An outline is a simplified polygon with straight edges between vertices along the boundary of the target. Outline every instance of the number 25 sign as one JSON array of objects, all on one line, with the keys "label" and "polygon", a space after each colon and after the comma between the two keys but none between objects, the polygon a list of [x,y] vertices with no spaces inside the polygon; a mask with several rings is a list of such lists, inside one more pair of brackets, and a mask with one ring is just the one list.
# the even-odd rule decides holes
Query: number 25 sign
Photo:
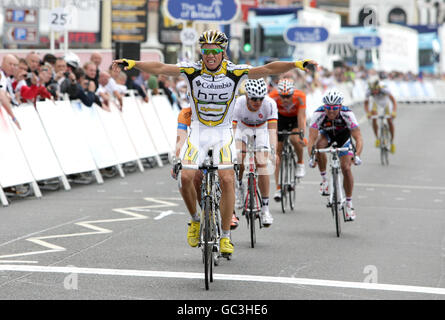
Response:
[{"label": "number 25 sign", "polygon": [[76,10],[72,11],[67,8],[63,8],[59,7],[51,10],[48,17],[48,21],[50,28],[50,30],[57,31],[64,31],[68,29],[72,29],[74,26],[74,18],[76,15]]}]

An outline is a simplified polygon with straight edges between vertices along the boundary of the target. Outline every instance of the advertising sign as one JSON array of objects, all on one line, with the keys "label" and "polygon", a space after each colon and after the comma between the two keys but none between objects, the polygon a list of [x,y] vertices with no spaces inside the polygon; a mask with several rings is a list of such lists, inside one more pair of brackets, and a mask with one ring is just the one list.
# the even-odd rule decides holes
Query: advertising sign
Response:
[{"label": "advertising sign", "polygon": [[295,26],[287,28],[284,32],[284,37],[285,41],[293,45],[297,43],[313,43],[326,41],[329,35],[327,29],[323,27],[308,27]]},{"label": "advertising sign", "polygon": [[227,23],[233,21],[237,15],[240,6],[239,5],[238,0],[169,0],[165,1],[164,0],[165,12],[171,19],[183,21],[195,21],[212,22]]},{"label": "advertising sign", "polygon": [[369,49],[374,48],[380,46],[381,42],[381,38],[377,36],[357,36],[353,38],[353,43],[354,47],[361,49]]}]

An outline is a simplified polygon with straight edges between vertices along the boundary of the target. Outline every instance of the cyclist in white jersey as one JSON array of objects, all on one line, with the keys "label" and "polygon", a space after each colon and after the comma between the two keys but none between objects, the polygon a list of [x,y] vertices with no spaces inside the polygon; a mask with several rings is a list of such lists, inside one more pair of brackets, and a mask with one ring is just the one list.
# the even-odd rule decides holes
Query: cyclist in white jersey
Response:
[{"label": "cyclist in white jersey", "polygon": [[[296,68],[306,71],[308,66],[312,65],[319,66],[315,61],[307,60],[292,62],[274,61],[263,66],[253,67],[246,65],[236,65],[229,61],[225,51],[228,45],[228,38],[224,33],[214,30],[205,31],[199,38],[202,59],[194,63],[179,63],[175,65],[152,61],[138,61],[127,59],[113,60],[113,68],[117,70],[124,64],[124,70],[128,70],[134,67],[150,74],[162,74],[175,77],[180,76],[186,81],[192,113],[192,121],[189,135],[181,156],[183,163],[201,164],[210,146],[214,148],[215,164],[231,164],[235,154],[231,125],[236,94],[242,81],[248,78],[255,79],[283,73]],[[222,235],[220,243],[220,251],[224,254],[231,254],[234,250],[230,237],[230,226],[235,203],[234,170],[219,170],[220,185],[222,192],[220,207],[222,222]],[[193,184],[194,170],[182,170],[183,180],[188,182],[182,186],[185,191],[182,195],[188,207],[196,207],[197,196]],[[187,234],[187,240],[190,246],[194,247],[198,246],[200,222],[198,211],[194,210]]]},{"label": "cyclist in white jersey", "polygon": [[[267,95],[267,85],[263,79],[250,79],[245,82],[245,95],[240,96],[236,101],[233,119],[233,127],[235,131],[235,137],[238,154],[238,161],[240,164],[240,168],[237,197],[237,204],[238,208],[243,207],[244,191],[244,187],[242,181],[248,136],[255,135],[255,147],[270,150],[273,159],[277,142],[277,129],[278,111],[276,102]],[[274,221],[269,209],[269,195],[270,175],[267,169],[269,155],[269,151],[255,152],[256,165],[259,173],[258,184],[261,193],[262,203],[262,219],[264,227],[269,227]]]},{"label": "cyclist in white jersey", "polygon": [[[364,103],[364,108],[367,115],[368,119],[373,115],[384,114],[392,116],[387,119],[391,135],[391,143],[390,152],[395,154],[394,134],[395,130],[393,120],[396,117],[397,103],[394,97],[387,88],[384,87],[379,79],[370,81],[369,85]],[[377,119],[372,119],[372,125],[375,136],[376,136],[375,147],[380,147],[380,141],[378,137],[378,133],[379,131]],[[372,100],[372,108],[370,111],[369,108],[370,100]]]}]

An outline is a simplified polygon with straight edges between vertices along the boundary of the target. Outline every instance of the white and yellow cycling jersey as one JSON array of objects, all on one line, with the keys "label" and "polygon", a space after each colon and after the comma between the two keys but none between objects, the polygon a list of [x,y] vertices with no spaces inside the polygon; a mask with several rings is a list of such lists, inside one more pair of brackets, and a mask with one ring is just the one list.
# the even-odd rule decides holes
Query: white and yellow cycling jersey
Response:
[{"label": "white and yellow cycling jersey", "polygon": [[249,70],[252,67],[248,65],[236,65],[227,60],[223,60],[219,69],[212,73],[206,69],[204,63],[200,61],[193,63],[178,63],[181,73],[181,75],[186,81],[188,88],[190,104],[192,108],[192,126],[196,121],[201,125],[209,127],[231,128],[232,122],[232,115],[235,103],[235,97],[243,80],[247,79]]},{"label": "white and yellow cycling jersey", "polygon": [[391,102],[389,97],[390,93],[386,88],[381,88],[378,94],[372,94],[371,90],[369,88],[366,93],[366,98],[370,102],[371,110],[379,113],[383,113],[389,114],[392,112],[393,106]]}]

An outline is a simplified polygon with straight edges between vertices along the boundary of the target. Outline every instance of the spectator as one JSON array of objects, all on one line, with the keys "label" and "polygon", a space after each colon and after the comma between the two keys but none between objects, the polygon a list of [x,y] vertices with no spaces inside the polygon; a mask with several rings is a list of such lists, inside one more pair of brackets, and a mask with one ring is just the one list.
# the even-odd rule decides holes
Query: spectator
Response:
[{"label": "spectator", "polygon": [[171,105],[173,106],[176,100],[172,91],[169,87],[168,82],[168,77],[160,74],[159,76],[158,74],[158,81],[159,89],[162,89],[164,93],[167,97]]},{"label": "spectator", "polygon": [[96,82],[98,85],[98,81],[100,70],[100,65],[102,61],[102,55],[98,52],[96,51],[95,53],[94,51],[90,57],[90,61],[94,63],[96,66],[96,77],[95,75]]},{"label": "spectator", "polygon": [[109,102],[110,104],[110,98],[112,94],[112,93],[107,90],[107,86],[110,78],[111,76],[106,72],[100,71],[99,76],[99,85],[97,91],[96,89],[96,93],[99,97],[102,103],[102,108],[107,111],[110,111]]},{"label": "spectator", "polygon": [[136,81],[135,76],[129,76],[125,84],[128,90],[136,90],[139,95],[140,95],[145,102],[148,102],[149,100],[145,87],[145,86],[142,85],[142,86],[138,83]]},{"label": "spectator", "polygon": [[1,77],[0,82],[0,90],[5,90],[10,97],[12,104],[17,106],[19,103],[16,98],[15,92],[12,85],[12,79],[10,78],[16,75],[19,63],[18,59],[12,54],[8,54],[3,57],[0,73]]},{"label": "spectator", "polygon": [[[4,90],[0,89],[0,107],[3,107],[17,127],[17,128],[21,130],[21,127],[16,117],[15,117],[11,106],[10,99],[8,96],[7,92]],[[1,73],[0,76],[1,78]]]},{"label": "spectator", "polygon": [[116,86],[118,90],[121,95],[125,95],[128,91],[128,89],[126,85],[127,79],[127,75],[125,72],[121,71],[117,76],[115,79],[116,83]]},{"label": "spectator", "polygon": [[116,81],[113,77],[117,77],[118,73],[114,72],[112,69],[112,65],[110,65],[109,70],[110,77],[106,89],[107,87],[108,92],[117,99],[118,103],[118,107],[121,111],[123,105],[122,96],[119,92],[119,91],[116,85]]},{"label": "spectator", "polygon": [[33,51],[29,53],[28,54],[25,59],[28,65],[28,72],[32,72],[36,75],[38,74],[38,70],[40,66],[40,58],[38,54]]},{"label": "spectator", "polygon": [[69,86],[61,88],[63,93],[65,92],[69,94],[69,99],[72,100],[80,99],[83,104],[89,107],[95,102],[101,105],[99,97],[95,95],[96,88],[94,82],[86,79],[84,70],[78,67],[74,72],[70,72],[67,80],[70,82]]},{"label": "spectator", "polygon": [[54,68],[57,58],[56,56],[50,53],[46,54],[45,54],[43,58],[43,63],[48,63],[50,64],[52,68]]},{"label": "spectator", "polygon": [[32,72],[28,74],[31,84],[29,87],[27,84],[22,86],[20,90],[20,94],[23,100],[29,102],[35,103],[38,98],[51,99],[51,95],[48,91],[45,86],[45,81],[49,81],[51,77],[51,71],[47,68],[41,68],[37,76]]},{"label": "spectator", "polygon": [[86,78],[87,80],[92,81],[95,83],[96,89],[98,86],[98,77],[96,78],[97,71],[97,67],[96,64],[90,61],[89,61],[84,64],[83,68],[85,72]]},{"label": "spectator", "polygon": [[56,60],[54,68],[54,78],[60,86],[64,80],[68,77],[69,73],[67,69],[67,65],[65,59],[60,57],[56,59]]}]

